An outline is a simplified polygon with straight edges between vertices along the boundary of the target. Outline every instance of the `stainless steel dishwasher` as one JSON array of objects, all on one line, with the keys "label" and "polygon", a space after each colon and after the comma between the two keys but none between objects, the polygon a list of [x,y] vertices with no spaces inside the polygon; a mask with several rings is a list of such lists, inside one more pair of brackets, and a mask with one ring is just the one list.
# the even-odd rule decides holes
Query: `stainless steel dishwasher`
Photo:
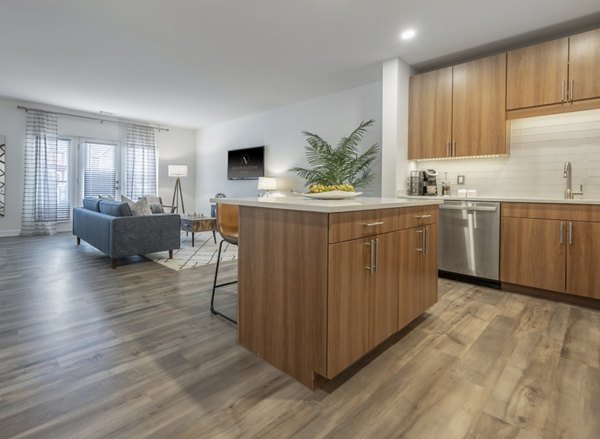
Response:
[{"label": "stainless steel dishwasher", "polygon": [[458,274],[498,282],[499,278],[500,202],[461,201],[447,200],[440,207],[439,252],[439,266],[440,274]]}]

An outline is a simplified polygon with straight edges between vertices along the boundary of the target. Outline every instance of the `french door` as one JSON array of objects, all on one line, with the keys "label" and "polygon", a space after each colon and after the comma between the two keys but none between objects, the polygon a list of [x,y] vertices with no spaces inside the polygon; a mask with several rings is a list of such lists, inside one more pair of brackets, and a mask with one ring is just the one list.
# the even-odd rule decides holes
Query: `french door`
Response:
[{"label": "french door", "polygon": [[119,194],[120,168],[120,153],[118,144],[110,142],[84,140],[81,145],[82,159],[82,191],[84,197],[110,196],[116,199]]}]

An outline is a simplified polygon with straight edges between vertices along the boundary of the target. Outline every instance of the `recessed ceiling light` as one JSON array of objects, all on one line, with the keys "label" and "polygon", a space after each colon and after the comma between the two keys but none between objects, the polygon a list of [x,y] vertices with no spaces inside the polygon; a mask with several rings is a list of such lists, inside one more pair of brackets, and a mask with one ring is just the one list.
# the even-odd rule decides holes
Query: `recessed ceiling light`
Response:
[{"label": "recessed ceiling light", "polygon": [[407,29],[401,33],[401,39],[404,40],[408,40],[412,39],[415,35],[416,33],[414,29]]}]

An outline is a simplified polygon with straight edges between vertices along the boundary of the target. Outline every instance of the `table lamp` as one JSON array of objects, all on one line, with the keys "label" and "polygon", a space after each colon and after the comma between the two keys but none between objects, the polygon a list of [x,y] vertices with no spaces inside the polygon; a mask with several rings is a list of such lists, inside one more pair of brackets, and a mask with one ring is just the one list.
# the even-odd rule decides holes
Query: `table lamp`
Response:
[{"label": "table lamp", "polygon": [[181,213],[185,213],[184,203],[180,180],[181,177],[187,177],[188,169],[187,165],[168,165],[168,177],[176,177],[176,181],[175,186],[172,204],[172,213],[178,212],[179,205],[179,201],[181,201]]},{"label": "table lamp", "polygon": [[262,198],[271,198],[270,190],[271,191],[276,189],[276,178],[272,177],[259,177],[258,182],[258,190],[266,191]]}]

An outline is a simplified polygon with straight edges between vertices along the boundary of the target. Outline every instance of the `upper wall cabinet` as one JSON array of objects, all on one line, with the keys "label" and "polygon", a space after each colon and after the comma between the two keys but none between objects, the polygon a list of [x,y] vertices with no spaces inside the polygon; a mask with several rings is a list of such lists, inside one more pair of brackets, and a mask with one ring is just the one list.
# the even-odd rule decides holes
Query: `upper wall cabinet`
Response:
[{"label": "upper wall cabinet", "polygon": [[567,37],[561,39],[527,47],[509,52],[507,59],[507,100],[506,109],[509,110],[565,102],[568,72],[569,42]]},{"label": "upper wall cabinet", "polygon": [[570,37],[569,82],[570,86],[571,100],[580,100],[600,97],[600,29],[576,35]]},{"label": "upper wall cabinet", "polygon": [[452,86],[453,74],[452,67],[441,69],[413,76],[410,79],[409,108],[409,140],[408,159],[418,159],[446,157],[450,155],[450,148],[452,124]]},{"label": "upper wall cabinet", "polygon": [[409,121],[409,159],[420,159],[501,154],[507,154],[505,107],[506,93],[506,54],[501,54],[442,69],[413,76],[410,80]]},{"label": "upper wall cabinet", "polygon": [[600,29],[531,46],[509,52],[507,60],[507,110],[513,110],[545,106],[554,104],[554,110],[540,109],[540,113],[570,111],[583,108],[579,106],[572,107],[572,103],[600,97],[600,43]]},{"label": "upper wall cabinet", "polygon": [[506,130],[505,106],[506,92],[506,54],[495,55],[455,66],[453,72],[453,146],[452,150],[453,156],[457,157],[502,154],[508,154]]}]

